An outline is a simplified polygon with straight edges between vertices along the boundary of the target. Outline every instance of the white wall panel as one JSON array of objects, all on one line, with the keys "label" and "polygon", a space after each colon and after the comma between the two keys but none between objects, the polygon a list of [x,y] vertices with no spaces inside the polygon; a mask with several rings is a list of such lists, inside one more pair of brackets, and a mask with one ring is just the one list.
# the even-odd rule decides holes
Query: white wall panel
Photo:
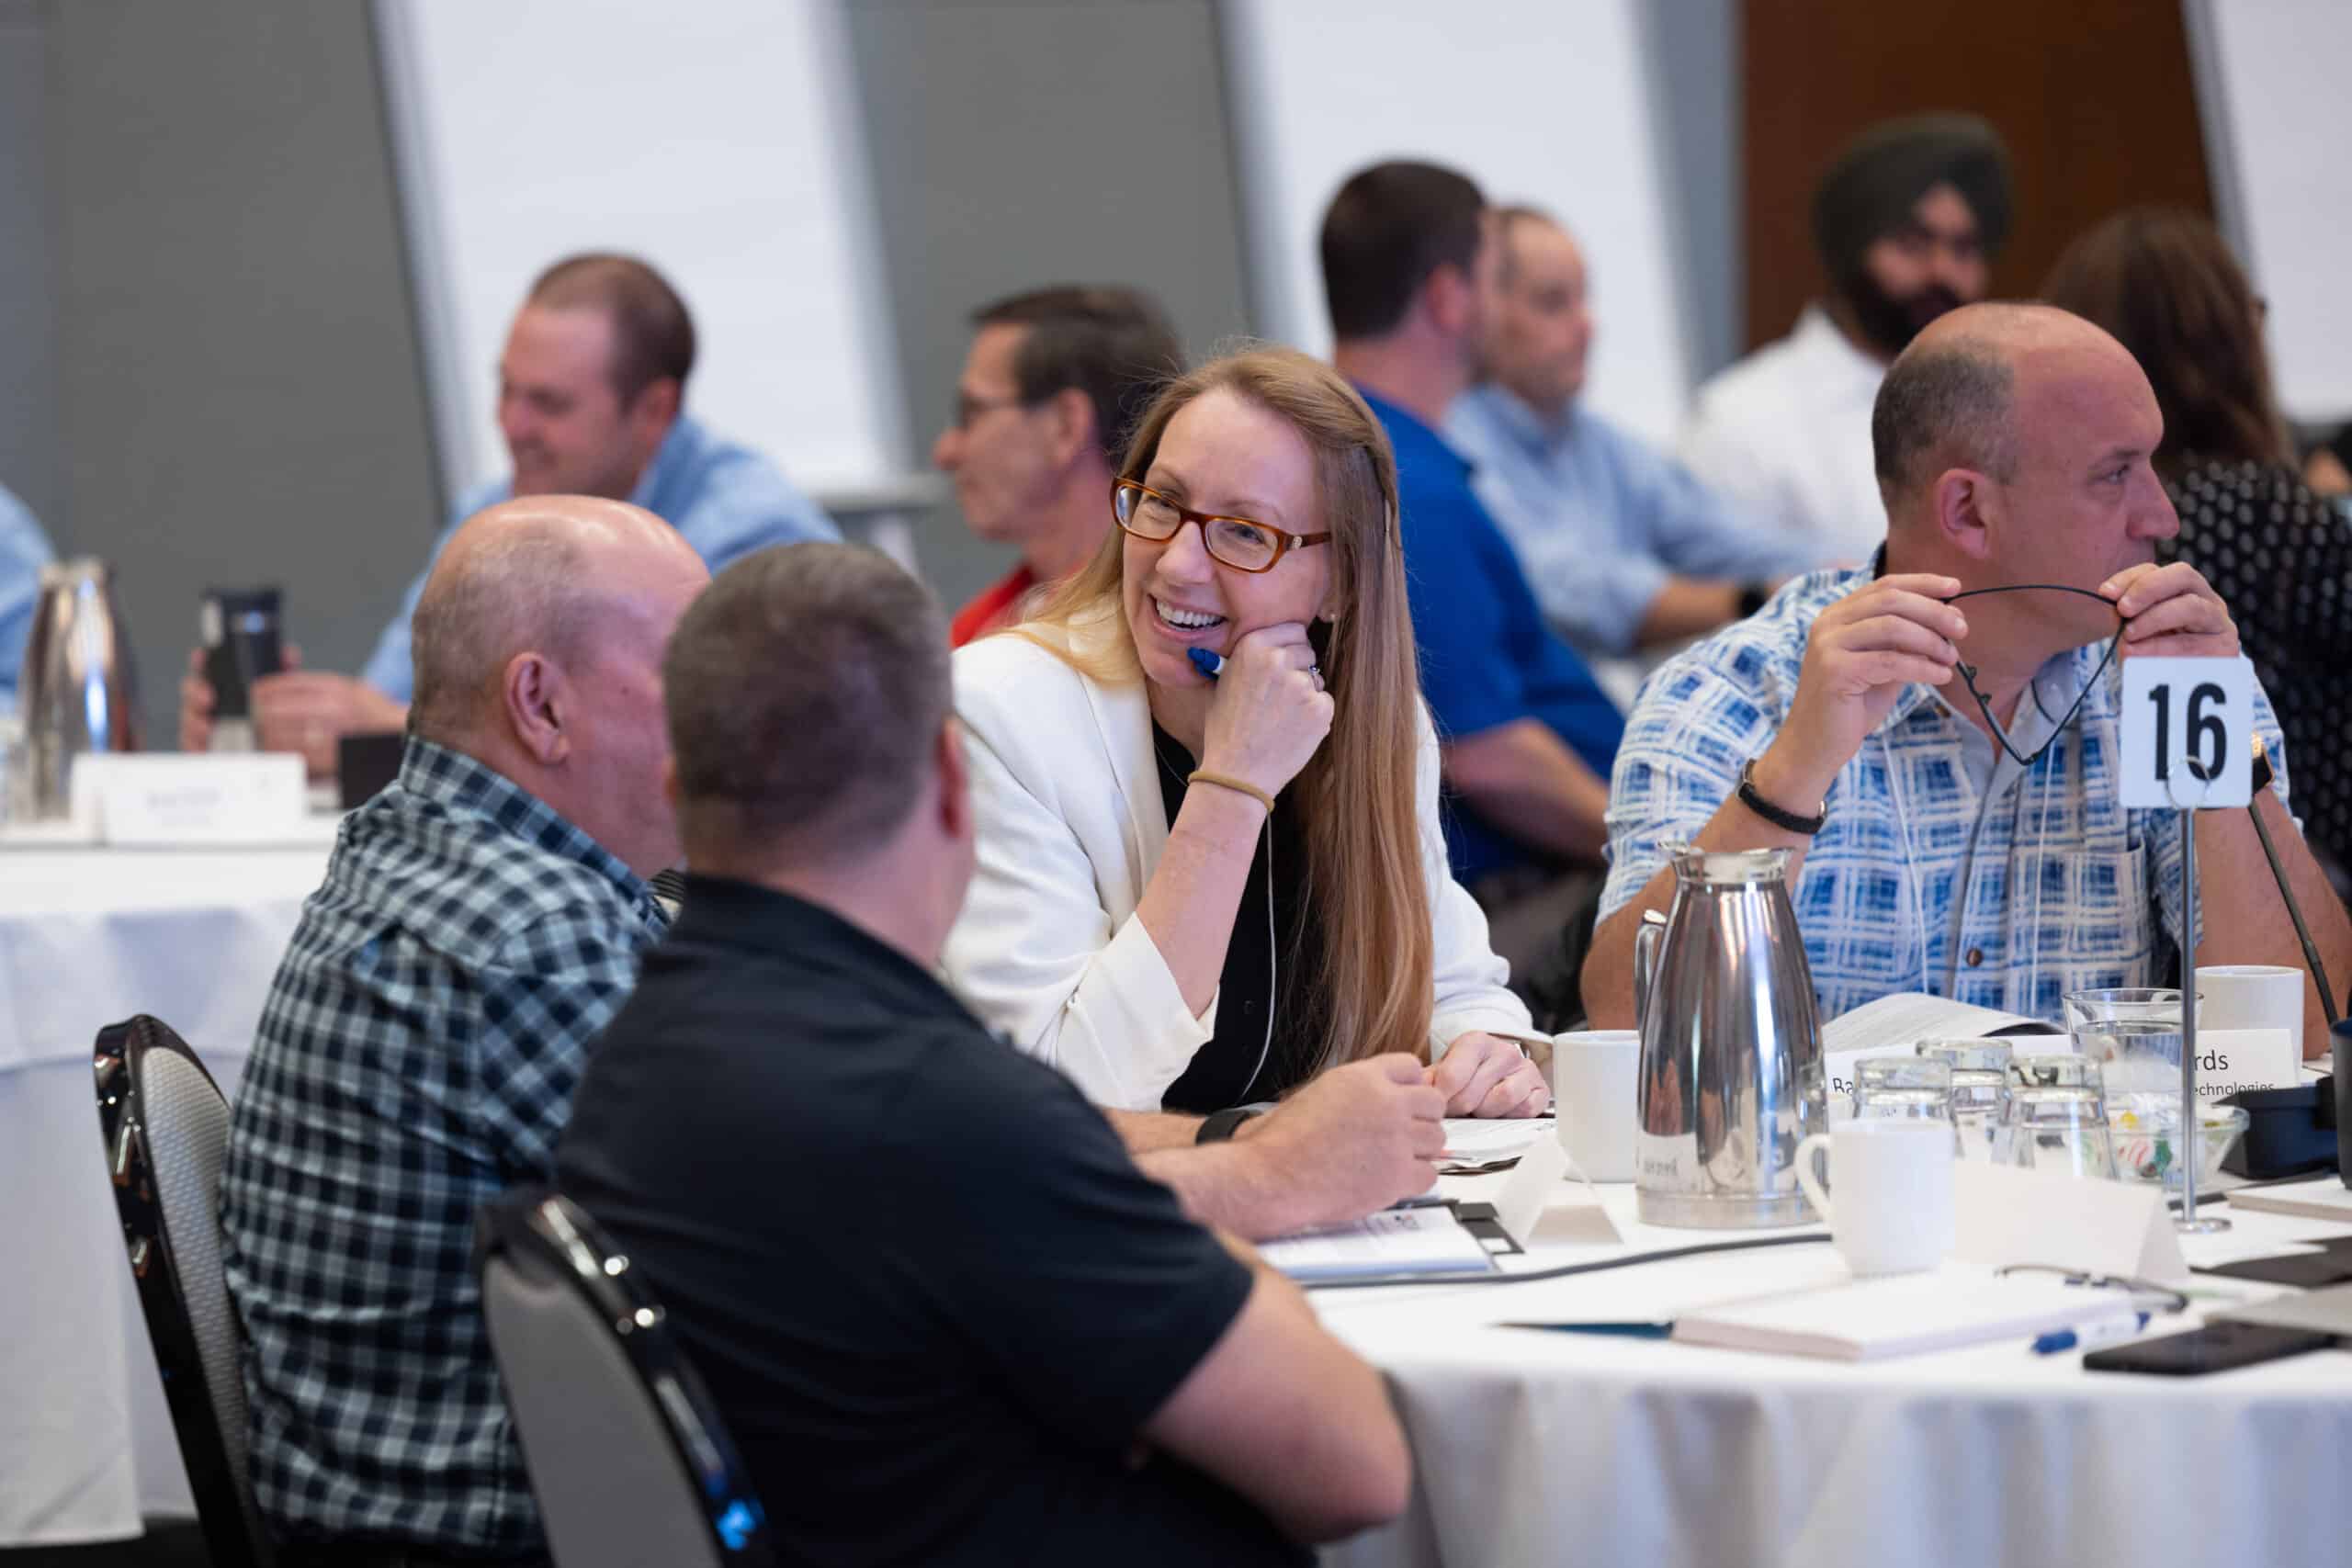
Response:
[{"label": "white wall panel", "polygon": [[1659,440],[1678,424],[1692,384],[1665,179],[1667,162],[1634,0],[1227,0],[1225,16],[1240,173],[1261,309],[1269,333],[1322,355],[1330,345],[1315,243],[1324,207],[1350,172],[1386,157],[1417,157],[1456,166],[1476,179],[1496,203],[1527,201],[1554,210],[1578,236],[1586,251],[1598,328],[1587,393],[1594,407]]},{"label": "white wall panel", "polygon": [[804,488],[853,488],[898,475],[909,463],[841,16],[833,0],[710,0],[659,8],[616,0],[379,0],[378,13],[446,477],[453,491],[506,468],[494,423],[495,366],[508,322],[533,276],[557,256],[588,248],[638,253],[662,269],[685,297],[696,319],[702,354],[689,386],[688,407],[718,430],[765,450]]}]

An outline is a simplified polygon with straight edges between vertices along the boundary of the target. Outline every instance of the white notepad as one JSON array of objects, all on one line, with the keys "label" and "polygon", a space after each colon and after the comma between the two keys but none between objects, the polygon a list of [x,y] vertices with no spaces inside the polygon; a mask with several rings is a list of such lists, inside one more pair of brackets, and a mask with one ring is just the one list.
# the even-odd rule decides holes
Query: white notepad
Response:
[{"label": "white notepad", "polygon": [[2294,1216],[2352,1224],[2352,1190],[2347,1190],[2337,1176],[2327,1175],[2308,1182],[2289,1185],[2232,1189],[2226,1196],[2233,1206]]},{"label": "white notepad", "polygon": [[1532,1144],[1544,1138],[1557,1138],[1557,1122],[1552,1118],[1487,1119],[1449,1117],[1444,1120],[1445,1149],[1451,1159],[1465,1164],[1476,1164],[1521,1155]]},{"label": "white notepad", "polygon": [[1314,1231],[1266,1242],[1259,1250],[1269,1264],[1286,1276],[1301,1280],[1329,1280],[1385,1274],[1428,1273],[1433,1276],[1489,1272],[1493,1266],[1484,1245],[1460,1224],[1450,1207],[1431,1206],[1379,1212],[1351,1224]]},{"label": "white notepad", "polygon": [[1734,1301],[1683,1313],[1675,1322],[1670,1337],[1687,1343],[1847,1360],[1870,1360],[2011,1338],[2023,1349],[2039,1334],[2121,1317],[2135,1309],[2129,1292],[2074,1286],[2047,1274],[1996,1275],[1983,1267],[1949,1263],[1938,1269]]}]

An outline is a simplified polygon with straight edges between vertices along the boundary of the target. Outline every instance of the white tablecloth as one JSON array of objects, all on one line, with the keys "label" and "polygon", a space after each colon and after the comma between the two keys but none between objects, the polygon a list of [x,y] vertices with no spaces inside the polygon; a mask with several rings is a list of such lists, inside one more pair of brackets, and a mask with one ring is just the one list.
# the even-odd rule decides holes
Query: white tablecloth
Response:
[{"label": "white tablecloth", "polygon": [[153,1013],[183,1034],[232,1094],[273,975],[304,899],[320,883],[329,847],[226,852],[0,851],[0,1262],[9,1280],[0,1291],[0,1547],[120,1539],[139,1533],[141,1515],[190,1514],[193,1507],[128,1269],[102,1158],[89,1059],[97,1029],[137,1012]]},{"label": "white tablecloth", "polygon": [[[2015,1341],[1862,1366],[1647,1341],[1491,1327],[1503,1320],[1668,1320],[1684,1306],[1845,1277],[1827,1245],[1693,1259],[1524,1285],[1315,1292],[1324,1321],[1387,1374],[1416,1454],[1416,1497],[1405,1519],[1325,1553],[1328,1565],[1489,1564],[1905,1565],[2247,1563],[2341,1565],[2352,1551],[2334,1506],[2352,1460],[2352,1353],[2333,1351],[2188,1380],[2083,1371],[2078,1355],[2037,1357]],[[2346,1228],[2228,1208],[2232,1234],[2183,1241],[2191,1264],[2252,1255]],[[1610,1248],[1567,1232],[1575,1190],[1564,1187],[1522,1268],[1604,1256]],[[1681,1246],[1723,1236],[1638,1226],[1630,1188],[1605,1188],[1606,1205],[1632,1250]],[[2270,1289],[2201,1276],[2195,1286],[2255,1297]],[[1503,1177],[1448,1181],[1464,1196],[1491,1197]]]}]

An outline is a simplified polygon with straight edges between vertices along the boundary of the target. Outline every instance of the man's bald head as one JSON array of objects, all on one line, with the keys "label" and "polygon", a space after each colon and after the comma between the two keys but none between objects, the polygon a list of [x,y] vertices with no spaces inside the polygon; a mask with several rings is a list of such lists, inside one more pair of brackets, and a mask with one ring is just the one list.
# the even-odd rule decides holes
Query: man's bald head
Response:
[{"label": "man's bald head", "polygon": [[1988,302],[1953,310],[1928,325],[1894,361],[1878,392],[1871,417],[1875,468],[1892,525],[1900,525],[1942,474],[1956,468],[1976,471],[2006,484],[2014,479],[2019,459],[2019,408],[2035,386],[2071,370],[2132,363],[2119,343],[2089,321],[2051,306]]},{"label": "man's bald head", "polygon": [[446,742],[465,739],[499,700],[502,673],[515,654],[535,650],[567,667],[578,662],[604,615],[647,580],[703,571],[699,559],[674,529],[650,512],[624,502],[583,496],[548,495],[520,498],[487,508],[463,523],[437,558],[413,615],[412,635],[415,682],[411,727],[422,738]]}]

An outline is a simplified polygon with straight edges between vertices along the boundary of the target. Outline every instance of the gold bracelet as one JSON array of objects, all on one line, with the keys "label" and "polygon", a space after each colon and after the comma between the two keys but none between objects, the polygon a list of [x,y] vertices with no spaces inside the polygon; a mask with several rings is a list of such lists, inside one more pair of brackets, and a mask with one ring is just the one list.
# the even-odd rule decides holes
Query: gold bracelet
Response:
[{"label": "gold bracelet", "polygon": [[1247,782],[1231,776],[1204,770],[1196,770],[1187,776],[1187,784],[1206,783],[1249,795],[1261,804],[1270,818],[1274,808],[1274,798],[1268,793]]}]

